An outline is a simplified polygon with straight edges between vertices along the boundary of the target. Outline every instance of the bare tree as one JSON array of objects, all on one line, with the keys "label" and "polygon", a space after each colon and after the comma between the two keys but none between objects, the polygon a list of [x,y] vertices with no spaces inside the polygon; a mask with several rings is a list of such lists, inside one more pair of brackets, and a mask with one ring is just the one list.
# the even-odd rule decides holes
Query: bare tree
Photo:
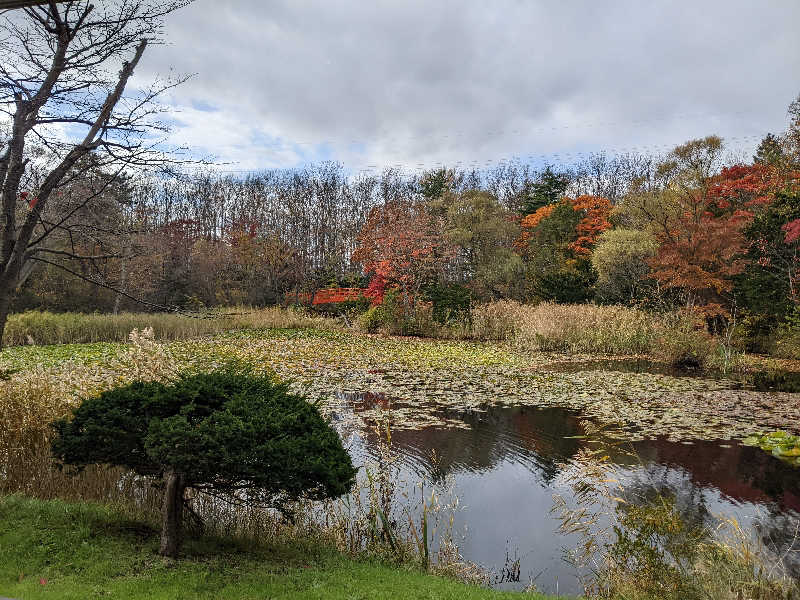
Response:
[{"label": "bare tree", "polygon": [[81,255],[71,243],[64,246],[64,240],[73,240],[76,228],[86,227],[85,214],[101,209],[110,189],[122,176],[136,169],[161,167],[165,162],[163,134],[167,128],[157,119],[164,109],[156,103],[157,96],[180,81],[159,81],[132,95],[124,95],[128,83],[148,44],[161,42],[163,16],[188,2],[145,0],[107,0],[96,6],[85,0],[62,3],[51,2],[1,14],[0,31],[0,257],[0,345],[10,305],[19,284],[35,261],[61,266],[65,260],[103,257]]}]

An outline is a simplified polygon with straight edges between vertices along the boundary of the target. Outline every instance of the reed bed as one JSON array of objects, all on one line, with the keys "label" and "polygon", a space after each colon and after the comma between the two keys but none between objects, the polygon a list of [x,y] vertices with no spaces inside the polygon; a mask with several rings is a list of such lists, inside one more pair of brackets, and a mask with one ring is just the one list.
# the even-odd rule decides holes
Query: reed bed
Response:
[{"label": "reed bed", "polygon": [[693,314],[679,311],[663,313],[655,313],[624,306],[601,306],[589,304],[563,304],[543,303],[536,305],[527,305],[512,301],[499,301],[477,306],[471,310],[471,326],[463,332],[463,336],[486,341],[499,340],[508,342],[520,350],[575,353],[622,355],[645,355],[669,364],[691,363],[699,368],[714,361],[720,342],[705,332],[704,322]]},{"label": "reed bed", "polygon": [[[564,305],[549,303],[529,305],[507,300],[476,305],[465,322],[441,326],[432,321],[420,332],[427,337],[505,342],[522,351],[534,351],[616,355],[645,355],[670,364],[688,362],[699,368],[716,361],[726,363],[713,367],[725,369],[730,360],[722,349],[722,342],[705,333],[703,323],[696,315],[680,312],[654,313],[625,306],[600,306],[588,304]],[[32,344],[38,345],[126,341],[131,330],[153,329],[154,339],[162,341],[184,340],[236,330],[279,328],[342,330],[349,327],[345,320],[320,315],[304,310],[271,307],[259,309],[233,308],[227,311],[190,316],[170,313],[123,313],[119,315],[39,312],[33,311],[11,315],[6,328],[4,341],[9,346]]]},{"label": "reed bed", "polygon": [[337,320],[298,310],[273,307],[254,309],[243,307],[233,307],[224,311],[203,313],[192,315],[177,313],[122,313],[115,315],[110,314],[56,313],[41,311],[31,311],[10,315],[4,334],[4,343],[8,346],[31,344],[39,345],[106,342],[125,342],[132,330],[152,328],[156,340],[184,340],[239,329],[280,328],[339,328]]}]

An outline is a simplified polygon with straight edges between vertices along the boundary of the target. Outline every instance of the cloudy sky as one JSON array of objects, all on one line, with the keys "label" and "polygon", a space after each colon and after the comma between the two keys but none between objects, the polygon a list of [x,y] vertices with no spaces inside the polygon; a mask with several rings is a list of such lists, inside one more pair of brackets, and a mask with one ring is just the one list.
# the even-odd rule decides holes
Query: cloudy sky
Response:
[{"label": "cloudy sky", "polygon": [[168,45],[149,49],[136,75],[141,81],[172,71],[196,75],[167,98],[176,109],[173,139],[227,163],[228,170],[287,167],[333,158],[353,169],[376,169],[397,164],[413,170],[442,163],[483,166],[518,157],[524,161],[570,162],[586,152],[659,151],[691,138],[715,133],[727,138],[731,149],[750,152],[762,134],[785,128],[787,104],[800,93],[800,0],[676,2],[672,0],[457,0],[371,0],[200,0],[168,18]]}]

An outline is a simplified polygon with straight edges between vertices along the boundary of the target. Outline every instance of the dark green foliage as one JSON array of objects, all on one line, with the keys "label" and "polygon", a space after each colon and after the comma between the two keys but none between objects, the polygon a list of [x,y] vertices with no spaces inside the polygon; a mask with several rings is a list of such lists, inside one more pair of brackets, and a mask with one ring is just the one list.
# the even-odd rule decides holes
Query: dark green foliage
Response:
[{"label": "dark green foliage", "polygon": [[433,319],[441,324],[463,320],[469,317],[471,305],[471,291],[464,286],[452,283],[448,284],[437,284],[428,285],[424,290],[425,300],[432,303],[433,309]]},{"label": "dark green foliage", "polygon": [[596,276],[591,269],[591,264],[586,260],[578,260],[572,269],[564,268],[539,274],[533,276],[532,286],[534,295],[539,299],[559,303],[580,303],[590,301],[594,296],[593,286],[596,280]]},{"label": "dark green foliage", "polygon": [[348,492],[354,480],[355,471],[338,435],[321,416],[316,407],[272,379],[227,369],[215,372],[184,377],[172,384],[136,382],[86,400],[74,410],[74,417],[53,423],[58,435],[53,443],[53,453],[64,463],[81,467],[97,463],[123,466],[143,475],[158,476],[168,469],[181,473],[188,486],[215,492],[249,491],[251,498],[276,505],[303,496],[318,499],[336,497]]},{"label": "dark green foliage", "polygon": [[419,185],[421,194],[428,200],[433,200],[440,197],[449,190],[452,183],[453,174],[446,169],[438,169],[425,174],[420,180]]},{"label": "dark green foliage", "polygon": [[747,352],[760,353],[769,353],[774,343],[775,331],[779,325],[779,321],[775,316],[756,313],[743,312],[737,321],[734,333],[734,340],[737,347]]},{"label": "dark green foliage", "polygon": [[362,297],[356,300],[349,300],[341,302],[335,302],[313,305],[312,308],[315,312],[326,315],[335,316],[356,317],[366,312],[371,307],[371,300],[367,298]]},{"label": "dark green foliage", "polygon": [[753,158],[753,162],[768,165],[781,165],[785,159],[784,153],[779,139],[770,132],[761,141]]},{"label": "dark green foliage", "polygon": [[781,192],[776,195],[775,199],[768,208],[756,214],[751,224],[745,228],[744,233],[750,244],[746,255],[747,265],[744,272],[735,278],[735,289],[740,303],[750,312],[764,315],[773,318],[776,323],[785,319],[794,308],[790,292],[791,279],[795,262],[796,244],[787,244],[785,240],[786,232],[781,228],[788,223],[800,217],[800,197],[798,193]]},{"label": "dark green foliage", "polygon": [[569,244],[575,239],[575,230],[582,216],[566,202],[559,202],[555,207],[551,215],[540,223],[536,229],[536,242],[528,249],[528,271],[532,294],[536,299],[565,303],[578,303],[587,301],[593,298],[593,287],[597,278],[589,259],[581,257],[576,258]]},{"label": "dark green foliage", "polygon": [[529,191],[521,212],[524,215],[531,214],[543,206],[555,203],[562,198],[569,183],[569,176],[563,173],[555,173],[548,165],[540,175],[537,182],[531,184]]}]

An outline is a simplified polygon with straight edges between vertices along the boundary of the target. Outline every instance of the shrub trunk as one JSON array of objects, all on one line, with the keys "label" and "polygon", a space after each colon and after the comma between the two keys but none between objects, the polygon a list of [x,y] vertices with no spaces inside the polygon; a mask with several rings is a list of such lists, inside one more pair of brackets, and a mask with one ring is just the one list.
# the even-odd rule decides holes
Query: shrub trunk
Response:
[{"label": "shrub trunk", "polygon": [[162,523],[160,549],[160,554],[167,557],[176,558],[180,549],[181,535],[181,526],[183,507],[183,496],[186,485],[184,475],[169,468],[165,474],[166,483],[162,509]]}]

